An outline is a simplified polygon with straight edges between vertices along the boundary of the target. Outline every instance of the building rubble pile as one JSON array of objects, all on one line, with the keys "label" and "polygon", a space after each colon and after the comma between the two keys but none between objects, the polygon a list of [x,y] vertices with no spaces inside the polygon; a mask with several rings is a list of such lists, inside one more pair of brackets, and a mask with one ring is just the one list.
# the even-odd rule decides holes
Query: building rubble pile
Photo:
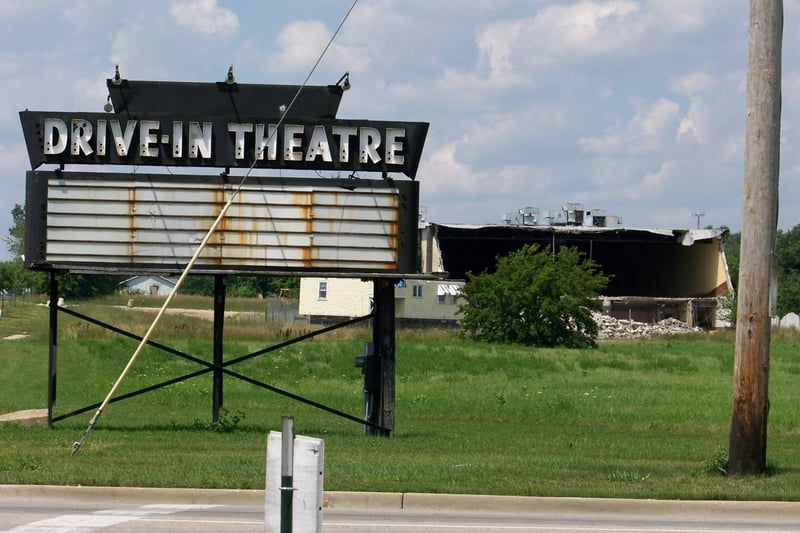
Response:
[{"label": "building rubble pile", "polygon": [[668,318],[652,324],[616,318],[597,312],[592,312],[593,317],[598,326],[598,340],[623,339],[632,339],[649,338],[654,336],[682,334],[702,331],[702,328],[690,327],[685,323],[675,318]]}]

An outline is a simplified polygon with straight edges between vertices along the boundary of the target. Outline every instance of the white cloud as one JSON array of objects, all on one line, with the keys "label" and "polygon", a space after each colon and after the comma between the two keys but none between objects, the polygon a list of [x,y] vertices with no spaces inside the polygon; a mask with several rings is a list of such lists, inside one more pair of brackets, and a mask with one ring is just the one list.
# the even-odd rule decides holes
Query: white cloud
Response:
[{"label": "white cloud", "polygon": [[191,31],[195,31],[207,37],[235,37],[239,30],[239,21],[237,16],[234,12],[218,6],[216,0],[181,0],[170,6],[169,13],[172,19],[180,26]]},{"label": "white cloud", "polygon": [[701,93],[707,93],[713,90],[717,84],[714,76],[707,72],[701,71],[697,71],[678,76],[669,81],[669,85],[670,89],[676,92],[691,96]]},{"label": "white cloud", "polygon": [[677,136],[679,138],[689,138],[693,139],[702,144],[702,138],[695,123],[687,116],[682,119],[678,127]]},{"label": "white cloud", "polygon": [[370,70],[373,55],[361,45],[349,47],[340,36],[329,45],[333,32],[320,20],[298,20],[290,23],[282,28],[275,39],[276,50],[266,55],[261,61],[268,72],[285,72],[305,76],[316,63],[325,50],[325,54],[319,64],[318,78],[331,77],[326,83],[334,83],[332,76],[348,71],[354,74]]},{"label": "white cloud", "polygon": [[271,62],[274,68],[281,70],[309,69],[315,62],[329,40],[331,35],[323,22],[315,20],[302,20],[293,22],[282,29],[276,40],[280,50],[273,54]]},{"label": "white cloud", "polygon": [[488,67],[491,77],[515,81],[533,69],[545,66],[551,66],[574,59],[608,54],[629,47],[643,29],[637,22],[636,16],[640,9],[638,2],[624,0],[602,2],[586,1],[564,5],[549,5],[534,15],[491,23],[482,31],[477,40],[482,59]]},{"label": "white cloud", "polygon": [[512,60],[513,51],[526,25],[526,21],[512,21],[507,23],[496,24],[489,27],[479,36],[477,45],[480,53],[480,59],[485,62],[488,73],[487,77],[490,82],[500,85],[511,85],[519,83],[524,79],[522,75],[518,73]]},{"label": "white cloud", "polygon": [[686,96],[690,104],[686,116],[681,120],[677,134],[678,139],[689,139],[700,144],[704,143],[707,137],[712,119],[712,114],[708,102],[709,98],[717,98],[715,93],[719,87],[719,83],[717,77],[706,71],[697,71],[675,77],[668,84],[670,89],[675,92]]},{"label": "white cloud", "polygon": [[674,180],[674,166],[672,162],[667,161],[662,163],[657,171],[648,173],[642,178],[640,182],[626,188],[623,194],[627,198],[631,200],[639,200],[659,197],[670,182]]},{"label": "white cloud", "polygon": [[664,32],[670,34],[699,31],[707,24],[710,17],[714,16],[721,9],[725,9],[729,0],[645,0],[645,9],[652,12],[653,25],[658,27]]},{"label": "white cloud", "polygon": [[585,1],[563,6],[558,5],[545,8],[536,16],[532,24],[532,29],[547,37],[552,51],[559,49],[577,55],[594,55],[614,51],[630,43],[641,29],[636,26],[636,16],[640,9],[639,2],[623,0],[602,2]]},{"label": "white cloud", "polygon": [[523,186],[527,193],[533,194],[538,190],[545,190],[554,183],[553,170],[543,166],[506,164],[500,165],[492,171],[481,170],[464,162],[464,158],[459,156],[459,152],[470,149],[466,138],[448,143],[434,150],[423,162],[420,172],[425,181],[423,191],[426,196],[466,197],[477,195],[484,197],[510,195],[509,201],[513,203],[512,207],[520,201],[516,193]]},{"label": "white cloud", "polygon": [[577,144],[587,153],[611,154],[624,152],[633,153],[641,153],[652,152],[659,149],[680,130],[681,122],[679,118],[680,108],[678,104],[665,98],[660,98],[650,105],[641,109],[620,132],[617,128],[608,129],[602,136],[592,136],[581,138]]},{"label": "white cloud", "polygon": [[463,141],[453,141],[436,149],[422,162],[420,175],[424,176],[426,193],[435,195],[442,194],[452,194],[456,192],[461,195],[470,195],[478,193],[489,177],[487,173],[474,172],[465,164],[460,161],[456,154]]},{"label": "white cloud", "polygon": [[666,133],[674,131],[674,125],[680,109],[678,104],[665,98],[660,98],[642,114],[634,117],[632,125],[639,133],[641,138],[657,141],[664,137]]},{"label": "white cloud", "polygon": [[[354,87],[344,96],[339,115],[344,118],[427,121],[431,125],[418,177],[423,204],[431,206],[429,220],[498,221],[501,213],[529,205],[550,209],[570,200],[605,210],[641,227],[695,225],[688,212],[696,207],[710,214],[702,221],[737,228],[741,198],[748,16],[747,3],[716,0],[498,0],[466,3],[456,0],[360,0],[311,80],[312,84],[332,83],[348,70]],[[305,0],[281,10],[266,2],[147,0],[125,3],[97,0],[55,5],[52,0],[0,1],[0,112],[0,146],[4,146],[0,182],[10,204],[24,202],[23,177],[28,165],[24,152],[8,160],[9,151],[21,150],[18,113],[22,108],[99,111],[105,99],[105,81],[119,62],[123,77],[135,79],[203,81],[221,80],[232,62],[242,83],[301,83],[351,4],[346,0]],[[785,0],[781,218],[794,224],[800,219],[800,205],[791,200],[800,165],[792,137],[800,130],[800,67],[793,52],[800,44],[797,26],[800,0]],[[686,206],[687,191],[692,190],[694,206]],[[0,204],[0,221],[10,212]]]}]

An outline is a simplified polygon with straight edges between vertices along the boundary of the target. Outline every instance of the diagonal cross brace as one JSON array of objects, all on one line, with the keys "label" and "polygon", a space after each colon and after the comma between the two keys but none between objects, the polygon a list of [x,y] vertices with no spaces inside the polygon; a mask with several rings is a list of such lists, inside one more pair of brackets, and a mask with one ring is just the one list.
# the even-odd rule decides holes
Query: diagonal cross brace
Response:
[{"label": "diagonal cross brace", "polygon": [[[280,343],[233,359],[225,362],[219,367],[225,374],[335,415],[380,430],[386,430],[383,427],[328,406],[271,385],[262,382],[226,368],[227,367],[285,347],[318,335],[322,334],[372,318],[371,314],[345,321],[288,340]],[[193,372],[112,398],[108,403],[113,403],[130,398],[209,373],[218,368],[218,366],[197,357],[185,353],[154,341],[148,340],[146,344],[171,354],[201,365],[204,369]],[[140,341],[142,337],[91,317],[66,308],[59,308],[60,311],[127,337]],[[53,422],[62,420],[98,408],[102,403],[96,403],[52,418]]]}]

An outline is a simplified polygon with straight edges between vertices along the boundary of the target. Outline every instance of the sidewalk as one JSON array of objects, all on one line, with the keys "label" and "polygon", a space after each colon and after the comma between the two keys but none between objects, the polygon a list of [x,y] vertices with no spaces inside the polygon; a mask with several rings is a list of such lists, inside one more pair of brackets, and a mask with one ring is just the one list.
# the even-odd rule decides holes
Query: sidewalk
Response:
[{"label": "sidewalk", "polygon": [[[349,492],[324,492],[325,508],[424,511],[526,513],[545,514],[583,513],[694,516],[760,519],[772,519],[778,516],[792,520],[800,520],[800,502],[655,500],[641,500],[598,498],[569,498],[403,493]],[[157,501],[179,504],[209,504],[239,506],[257,506],[265,504],[263,490],[98,487],[38,485],[0,485],[0,499],[29,499],[41,497],[57,497],[67,499],[99,501],[114,503],[149,503]]]}]

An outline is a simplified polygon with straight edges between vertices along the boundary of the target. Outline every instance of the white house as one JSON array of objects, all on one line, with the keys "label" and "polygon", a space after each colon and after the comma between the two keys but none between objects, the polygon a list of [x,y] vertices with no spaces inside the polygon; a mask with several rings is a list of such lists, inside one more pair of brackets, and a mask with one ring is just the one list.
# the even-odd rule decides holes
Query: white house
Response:
[{"label": "white house", "polygon": [[[334,278],[308,277],[300,280],[299,314],[315,320],[338,317],[355,317],[367,315],[372,309],[373,282],[350,278]],[[464,282],[460,281],[452,281],[405,279],[395,284],[395,316],[400,321],[419,320],[455,323],[459,320],[458,305],[459,295]]]},{"label": "white house", "polygon": [[169,279],[161,276],[145,275],[140,275],[126,279],[118,284],[118,292],[125,294],[139,294],[159,296],[167,296],[171,293],[175,286],[175,281]]}]

